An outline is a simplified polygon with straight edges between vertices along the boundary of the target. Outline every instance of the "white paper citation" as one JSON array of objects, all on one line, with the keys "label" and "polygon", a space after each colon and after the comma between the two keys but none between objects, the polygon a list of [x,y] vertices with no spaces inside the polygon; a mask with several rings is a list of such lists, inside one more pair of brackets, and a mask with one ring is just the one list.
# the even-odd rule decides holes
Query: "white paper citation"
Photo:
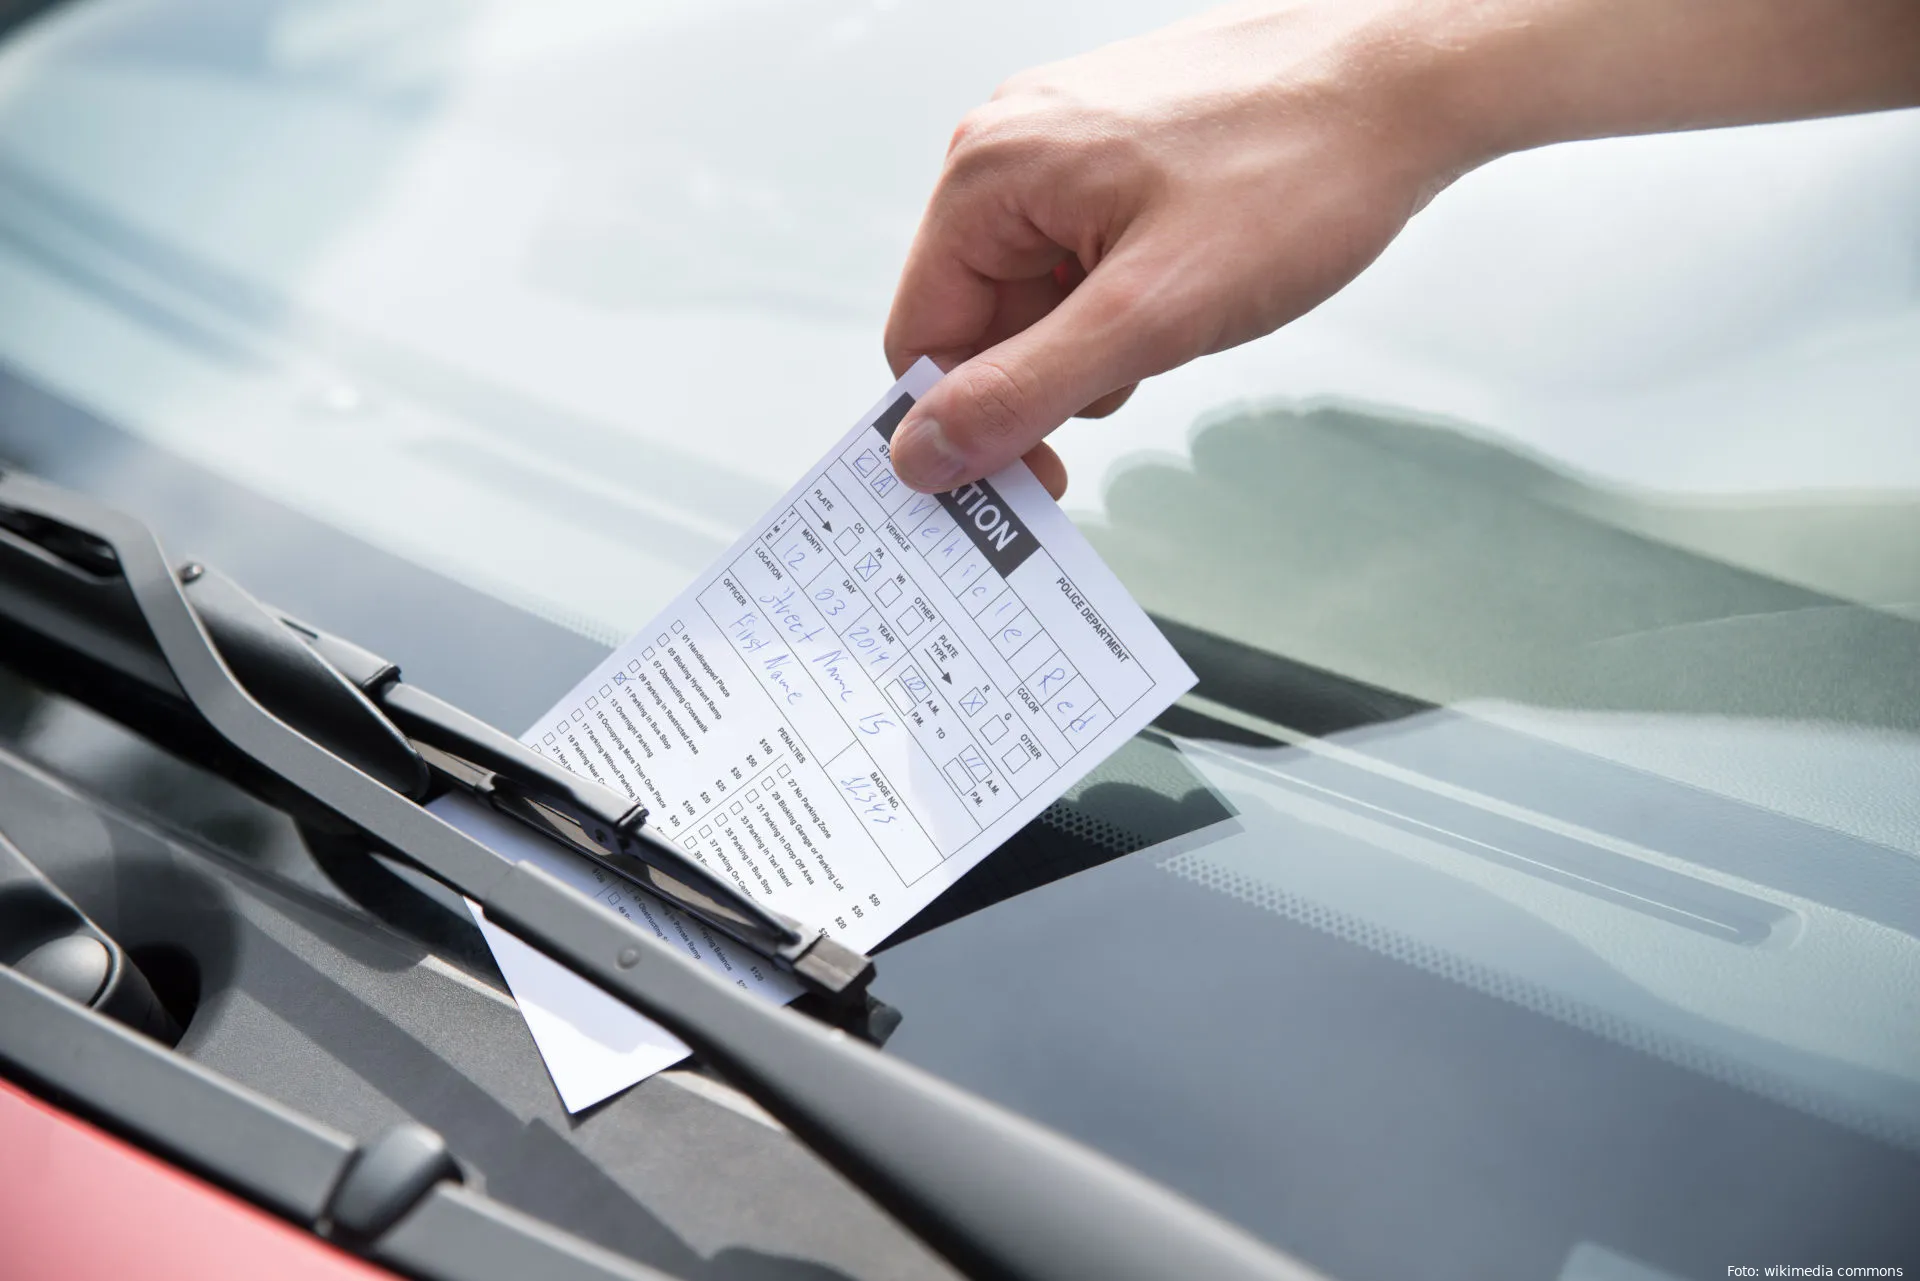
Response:
[{"label": "white paper citation", "polygon": [[[863,951],[879,943],[1193,685],[1193,674],[1022,463],[944,495],[924,496],[901,484],[890,467],[889,440],[907,411],[942,375],[921,360],[767,514],[656,619],[601,663],[522,737],[531,748],[646,805],[656,829],[757,900]],[[587,1107],[685,1056],[686,1048],[661,1029],[480,916],[480,924],[569,1111]],[[448,798],[437,812],[498,850],[542,864],[747,988],[778,1001],[799,989],[768,962],[611,874],[460,798]]]}]

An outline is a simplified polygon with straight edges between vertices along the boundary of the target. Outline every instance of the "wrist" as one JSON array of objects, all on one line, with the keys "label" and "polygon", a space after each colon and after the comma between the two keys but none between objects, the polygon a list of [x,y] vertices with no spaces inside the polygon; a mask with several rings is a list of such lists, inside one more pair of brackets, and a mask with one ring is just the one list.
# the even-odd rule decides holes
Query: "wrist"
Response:
[{"label": "wrist", "polygon": [[[1555,141],[1564,124],[1555,117],[1552,96],[1541,96],[1517,47],[1524,35],[1499,0],[1382,0],[1360,5],[1336,3],[1330,12],[1317,4],[1309,21],[1323,25],[1316,55],[1318,95],[1354,125],[1358,139],[1378,160],[1388,158],[1416,194],[1416,208],[1462,175],[1502,155]],[[1297,50],[1299,8],[1286,9],[1287,29],[1277,33]]]},{"label": "wrist", "polygon": [[1612,66],[1618,26],[1635,22],[1624,5],[1612,8],[1613,23],[1593,5],[1542,0],[1392,0],[1392,29],[1398,42],[1397,56],[1409,66],[1409,109],[1436,138],[1438,152],[1461,173],[1502,156],[1540,146],[1621,131],[1627,122],[1614,119],[1623,101],[1630,106],[1644,89],[1630,63],[1623,71]]}]

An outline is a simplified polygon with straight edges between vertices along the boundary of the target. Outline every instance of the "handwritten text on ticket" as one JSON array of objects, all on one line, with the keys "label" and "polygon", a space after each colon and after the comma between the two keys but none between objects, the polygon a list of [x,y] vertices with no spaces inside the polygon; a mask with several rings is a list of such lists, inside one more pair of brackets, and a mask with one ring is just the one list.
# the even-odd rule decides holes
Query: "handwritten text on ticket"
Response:
[{"label": "handwritten text on ticket", "polygon": [[[864,950],[877,944],[1189,688],[1195,678],[1023,465],[936,497],[908,490],[888,463],[892,430],[941,373],[923,360],[776,507],[647,628],[602,663],[524,737],[547,756],[645,803],[657,828],[755,898]],[[528,1017],[568,1107],[578,1109],[680,1057],[666,1034],[637,1035],[638,1018],[541,956],[487,930],[522,1008],[563,1004],[594,1024],[542,1037],[543,1017]],[[571,879],[748,986],[784,1000],[793,990],[749,956],[615,878],[572,866]],[[487,823],[483,837],[521,852],[536,842]],[[477,814],[447,815],[464,826],[481,824]],[[542,861],[558,867],[565,856],[542,850]]]}]

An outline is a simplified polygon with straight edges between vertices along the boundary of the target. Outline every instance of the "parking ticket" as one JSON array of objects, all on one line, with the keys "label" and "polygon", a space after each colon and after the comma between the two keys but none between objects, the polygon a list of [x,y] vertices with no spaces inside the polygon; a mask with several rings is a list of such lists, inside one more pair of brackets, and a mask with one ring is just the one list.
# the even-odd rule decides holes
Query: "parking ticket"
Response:
[{"label": "parking ticket", "polygon": [[[921,495],[897,480],[889,460],[892,431],[942,373],[922,359],[752,528],[650,624],[601,663],[522,737],[533,749],[646,805],[653,827],[753,897],[862,951],[877,945],[1193,685],[1191,671],[1023,464],[941,495]],[[569,1110],[584,1108],[683,1057],[686,1049],[662,1030],[483,918],[480,923]],[[797,987],[758,957],[605,870],[568,855],[471,804],[452,798],[441,815],[502,851],[536,860],[751,990],[788,1000]]]}]

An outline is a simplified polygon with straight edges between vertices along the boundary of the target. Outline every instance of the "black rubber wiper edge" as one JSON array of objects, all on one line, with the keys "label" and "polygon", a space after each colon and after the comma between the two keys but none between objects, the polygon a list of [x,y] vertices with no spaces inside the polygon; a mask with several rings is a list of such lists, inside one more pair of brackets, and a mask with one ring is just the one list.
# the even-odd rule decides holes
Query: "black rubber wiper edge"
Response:
[{"label": "black rubber wiper edge", "polygon": [[151,531],[132,517],[16,472],[0,474],[0,505],[22,506],[104,539],[173,675],[200,715],[233,746],[449,887],[481,902],[490,917],[679,1036],[931,1246],[975,1278],[1069,1281],[1095,1276],[1121,1281],[1178,1275],[1299,1280],[1314,1274],[1208,1212],[1112,1161],[910,1066],[712,977],[627,920],[528,864],[513,864],[276,720],[235,680],[187,600]]}]

